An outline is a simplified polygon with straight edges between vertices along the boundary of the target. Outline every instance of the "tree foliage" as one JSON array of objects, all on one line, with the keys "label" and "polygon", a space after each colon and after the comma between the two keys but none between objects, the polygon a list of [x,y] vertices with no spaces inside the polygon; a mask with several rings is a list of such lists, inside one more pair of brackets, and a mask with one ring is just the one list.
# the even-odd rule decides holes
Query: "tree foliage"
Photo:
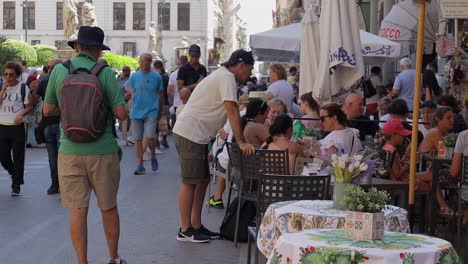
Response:
[{"label": "tree foliage", "polygon": [[0,72],[3,72],[4,65],[9,61],[13,61],[17,59],[17,56],[15,52],[11,47],[11,46],[6,44],[7,39],[5,36],[1,36],[0,34]]},{"label": "tree foliage", "polygon": [[26,60],[29,65],[35,65],[37,60],[37,57],[35,49],[32,46],[25,42],[16,40],[9,39],[5,41],[3,45],[7,46],[8,48],[13,50],[16,55],[16,60],[22,60],[22,59]]},{"label": "tree foliage", "polygon": [[40,44],[32,46],[36,52],[37,58],[37,60],[35,64],[30,64],[33,66],[43,65],[47,65],[49,61],[55,57],[55,55],[56,47],[48,45],[45,45]]},{"label": "tree foliage", "polygon": [[139,59],[128,56],[111,53],[107,52],[108,53],[105,53],[103,57],[107,62],[110,67],[116,69],[121,69],[125,66],[129,66],[132,70],[136,70],[139,65],[138,60]]}]

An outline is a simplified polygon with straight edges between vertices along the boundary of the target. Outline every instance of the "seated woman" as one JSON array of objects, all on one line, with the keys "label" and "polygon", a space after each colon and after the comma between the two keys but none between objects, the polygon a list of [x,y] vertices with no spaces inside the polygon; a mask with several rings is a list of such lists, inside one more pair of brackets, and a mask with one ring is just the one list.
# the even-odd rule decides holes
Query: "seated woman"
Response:
[{"label": "seated woman", "polygon": [[300,111],[305,114],[302,118],[314,118],[318,120],[303,120],[302,119],[302,123],[307,127],[320,128],[320,123],[319,119],[320,115],[319,113],[320,109],[318,104],[312,95],[312,91],[304,94],[300,96],[300,100],[299,104],[300,108]]},{"label": "seated woman", "polygon": [[265,100],[257,98],[250,98],[249,101],[246,112],[246,114],[242,117],[241,126],[244,136],[247,142],[251,144],[256,148],[260,148],[269,136],[268,127],[264,124],[267,117],[268,110],[268,106]]},{"label": "seated woman", "polygon": [[[442,106],[436,110],[435,114],[435,118],[436,126],[428,131],[427,135],[422,142],[419,150],[419,154],[437,153],[438,146],[438,142],[442,140],[444,136],[448,133],[448,131],[454,127],[454,120],[455,114],[451,108],[446,106]],[[417,173],[416,178],[416,191],[432,191],[432,173],[429,169],[428,171]],[[436,195],[437,201],[440,207],[439,213],[443,215],[452,215],[453,213],[452,209],[450,209],[442,194],[439,186],[438,185]]]},{"label": "seated woman", "polygon": [[421,106],[421,110],[422,122],[424,122],[424,124],[419,123],[418,130],[425,136],[427,136],[428,131],[433,127],[434,112],[436,108],[436,106],[433,102],[429,101],[425,101]]},{"label": "seated woman", "polygon": [[266,119],[265,124],[266,126],[270,126],[270,125],[276,117],[277,115],[282,114],[286,114],[287,112],[287,107],[285,103],[279,99],[275,98],[268,101],[269,110],[267,120]]},{"label": "seated woman", "polygon": [[[455,177],[459,177],[462,168],[463,156],[468,157],[468,129],[459,134],[454,150],[454,154],[451,166],[450,172],[451,176]],[[468,186],[462,186],[462,199],[468,204]],[[465,209],[463,216],[463,225],[468,225],[468,210]]]},{"label": "seated woman", "polygon": [[295,142],[290,141],[293,134],[293,121],[289,115],[285,114],[279,114],[274,120],[269,129],[270,136],[263,147],[269,150],[288,150],[289,158],[289,169],[291,174],[293,174],[294,162],[296,157],[304,157],[304,151],[303,147],[299,144]]},{"label": "seated woman", "polygon": [[330,160],[332,154],[337,154],[341,152],[345,154],[353,155],[363,148],[359,139],[359,131],[355,129],[345,127],[346,123],[346,115],[338,104],[334,103],[329,103],[322,106],[320,113],[320,119],[322,127],[325,131],[330,132],[324,139],[320,140],[321,149],[320,149],[322,158],[326,160]]}]

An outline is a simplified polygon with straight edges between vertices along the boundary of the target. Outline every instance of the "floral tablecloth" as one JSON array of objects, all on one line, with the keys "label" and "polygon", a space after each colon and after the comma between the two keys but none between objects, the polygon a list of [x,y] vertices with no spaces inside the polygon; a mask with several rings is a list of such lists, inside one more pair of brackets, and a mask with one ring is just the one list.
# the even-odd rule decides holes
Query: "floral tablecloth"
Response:
[{"label": "floral tablecloth", "polygon": [[[333,209],[333,201],[309,200],[303,200],[301,201],[290,201],[275,203],[269,206],[262,220],[258,234],[257,241],[257,246],[264,256],[268,256],[274,247],[277,239],[284,233],[293,233],[308,229],[343,229],[346,218],[346,211]],[[400,232],[410,233],[409,223],[406,210],[395,206],[386,206],[384,210],[385,218],[385,231]]]},{"label": "floral tablecloth", "polygon": [[347,239],[343,230],[323,230],[308,230],[298,233],[284,234],[278,240],[271,254],[269,255],[267,264],[327,264],[331,263],[350,264],[456,264],[463,264],[450,243],[444,240],[427,236],[402,233],[389,232],[385,232],[383,240],[355,241]]}]

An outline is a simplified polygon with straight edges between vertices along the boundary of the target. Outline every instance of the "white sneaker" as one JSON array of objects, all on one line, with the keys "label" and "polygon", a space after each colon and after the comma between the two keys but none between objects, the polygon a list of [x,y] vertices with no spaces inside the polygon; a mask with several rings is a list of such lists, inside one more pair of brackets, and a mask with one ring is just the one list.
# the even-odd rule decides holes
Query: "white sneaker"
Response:
[{"label": "white sneaker", "polygon": [[119,142],[119,146],[128,146],[128,144],[126,140],[122,140]]},{"label": "white sneaker", "polygon": [[162,154],[163,152],[156,148],[155,150],[155,154],[158,155]]},{"label": "white sneaker", "polygon": [[148,151],[147,151],[143,153],[143,160],[146,161],[150,160],[151,158],[151,153]]}]

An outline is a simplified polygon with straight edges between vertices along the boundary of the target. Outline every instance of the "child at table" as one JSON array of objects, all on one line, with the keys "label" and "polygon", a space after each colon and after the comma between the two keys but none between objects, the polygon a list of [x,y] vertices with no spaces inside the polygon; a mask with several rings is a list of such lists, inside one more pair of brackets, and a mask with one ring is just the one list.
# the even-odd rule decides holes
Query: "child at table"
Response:
[{"label": "child at table", "polygon": [[393,156],[393,160],[390,165],[390,175],[389,177],[391,180],[408,182],[409,172],[409,164],[401,160],[401,158],[397,150],[404,142],[404,138],[412,133],[410,131],[404,128],[400,120],[396,119],[391,119],[387,122],[386,122],[381,132],[385,135],[386,141],[381,150],[388,151]]}]

